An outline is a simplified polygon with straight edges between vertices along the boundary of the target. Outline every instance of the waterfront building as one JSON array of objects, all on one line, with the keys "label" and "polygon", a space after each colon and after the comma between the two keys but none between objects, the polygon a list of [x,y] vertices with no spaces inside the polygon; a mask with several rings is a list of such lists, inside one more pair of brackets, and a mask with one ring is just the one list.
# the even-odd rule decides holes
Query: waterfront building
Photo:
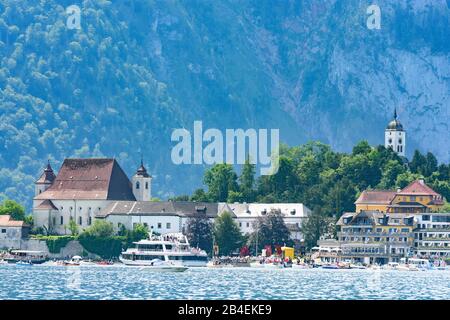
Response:
[{"label": "waterfront building", "polygon": [[413,213],[434,212],[439,210],[444,204],[443,196],[436,192],[425,183],[423,179],[411,182],[408,186],[397,192],[394,198],[388,206],[388,212],[405,213]]},{"label": "waterfront building", "polygon": [[[236,217],[236,221],[238,224],[242,233],[247,234],[254,232],[259,218],[263,217],[272,211],[279,212],[282,214],[285,223],[291,233],[291,238],[294,240],[302,241],[303,237],[301,233],[300,228],[304,220],[311,214],[311,210],[301,203],[229,203],[227,210],[231,211]],[[224,211],[226,203],[222,203]]]},{"label": "waterfront building", "polygon": [[219,213],[219,203],[209,203],[182,201],[163,201],[159,202],[141,201],[114,201],[101,210],[96,214],[96,218],[103,219],[112,223],[117,231],[123,226],[130,231],[138,224],[143,224],[158,234],[169,233],[185,233],[187,220],[192,217],[204,217],[213,222]]},{"label": "waterfront building", "polygon": [[[41,227],[51,233],[62,234],[70,233],[67,227],[70,220],[74,220],[81,230],[91,225],[95,215],[112,202],[119,200],[130,201],[136,201],[136,196],[143,197],[142,193],[133,194],[132,184],[125,173],[115,159],[65,159],[56,177],[49,163],[41,176],[36,182],[36,192],[33,202],[33,211],[34,223],[36,227]],[[139,169],[136,175],[141,178]],[[143,181],[145,188],[145,183],[150,181]]]},{"label": "waterfront building", "polygon": [[254,203],[233,204],[223,203],[204,203],[184,201],[176,202],[169,201],[151,202],[151,184],[152,178],[142,163],[130,180],[115,159],[65,159],[56,176],[49,162],[35,185],[35,196],[33,200],[33,214],[36,227],[41,227],[49,233],[58,234],[69,234],[68,225],[71,220],[75,221],[81,231],[91,225],[94,219],[104,219],[113,223],[117,230],[123,226],[127,229],[133,229],[137,223],[141,223],[158,233],[179,232],[185,232],[187,219],[196,215],[204,216],[213,221],[216,217],[224,212],[230,212],[244,234],[253,232],[258,218],[263,216],[274,210],[282,213],[285,222],[291,233],[292,240],[302,241],[300,229],[301,224],[310,213],[309,209],[302,204],[296,203],[280,203],[276,204]]},{"label": "waterfront building", "polygon": [[22,221],[18,221],[12,220],[10,215],[0,215],[0,249],[17,249],[21,248],[21,243],[23,239],[27,237],[29,232],[30,226]]},{"label": "waterfront building", "polygon": [[365,263],[377,263],[384,264],[390,262],[397,262],[401,258],[411,254],[414,240],[414,215],[394,213],[383,213],[379,211],[371,211],[363,210],[359,212],[344,213],[339,220],[337,224],[340,228],[338,235],[338,240],[340,244],[342,258]]},{"label": "waterfront building", "polygon": [[415,219],[416,225],[414,232],[415,236],[414,243],[414,250],[417,255],[424,258],[450,258],[450,213],[423,213],[425,214],[416,215]]},{"label": "waterfront building", "polygon": [[396,191],[388,190],[367,190],[363,191],[356,201],[356,212],[363,210],[370,210],[391,213],[409,213],[413,214],[417,213],[438,211],[443,206],[444,202],[443,196],[436,192],[425,183],[424,180],[420,179],[412,182],[404,188]]}]

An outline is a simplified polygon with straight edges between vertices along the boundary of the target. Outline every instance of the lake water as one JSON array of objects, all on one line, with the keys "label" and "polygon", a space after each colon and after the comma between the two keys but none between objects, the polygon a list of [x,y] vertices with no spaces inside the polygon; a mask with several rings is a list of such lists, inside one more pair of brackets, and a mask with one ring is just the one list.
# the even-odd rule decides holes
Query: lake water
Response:
[{"label": "lake water", "polygon": [[101,267],[97,266],[68,267],[56,266],[30,266],[0,265],[0,300],[5,299],[450,299],[450,271],[422,271],[418,272],[375,270],[274,269],[230,268],[214,269],[206,268],[193,268],[181,273],[160,273],[134,267],[116,266]]}]

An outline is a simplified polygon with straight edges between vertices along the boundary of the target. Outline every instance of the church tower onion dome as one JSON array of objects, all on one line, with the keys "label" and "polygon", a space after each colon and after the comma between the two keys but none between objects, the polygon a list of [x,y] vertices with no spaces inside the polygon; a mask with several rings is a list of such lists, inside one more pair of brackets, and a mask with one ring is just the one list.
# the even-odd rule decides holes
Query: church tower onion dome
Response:
[{"label": "church tower onion dome", "polygon": [[43,173],[40,177],[36,182],[36,183],[45,184],[52,184],[56,177],[52,168],[50,164],[50,161],[48,161],[46,168],[45,168]]},{"label": "church tower onion dome", "polygon": [[390,122],[389,123],[386,129],[389,130],[403,131],[403,127],[399,120],[397,120],[397,114],[395,109],[394,114],[394,119]]},{"label": "church tower onion dome", "polygon": [[136,175],[139,176],[146,177],[150,177],[150,175],[148,174],[146,169],[143,164],[143,162],[141,159],[141,164],[139,168],[137,170]]}]

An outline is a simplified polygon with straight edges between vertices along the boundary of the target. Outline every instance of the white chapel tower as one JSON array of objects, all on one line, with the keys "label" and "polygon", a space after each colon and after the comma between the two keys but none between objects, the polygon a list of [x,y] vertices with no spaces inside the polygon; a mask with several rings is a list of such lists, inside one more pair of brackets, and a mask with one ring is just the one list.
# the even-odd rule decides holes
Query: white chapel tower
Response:
[{"label": "white chapel tower", "polygon": [[133,189],[133,193],[137,201],[151,201],[151,181],[152,177],[148,174],[146,169],[141,158],[141,164],[136,173],[132,178]]},{"label": "white chapel tower", "polygon": [[35,182],[35,196],[37,196],[48,189],[53,183],[56,177],[52,168],[50,164],[50,161],[48,161],[47,165],[39,179]]},{"label": "white chapel tower", "polygon": [[397,113],[395,108],[394,113],[394,118],[388,125],[385,131],[385,147],[390,148],[397,153],[400,157],[405,157],[406,149],[406,133],[403,129],[402,124],[397,119]]}]

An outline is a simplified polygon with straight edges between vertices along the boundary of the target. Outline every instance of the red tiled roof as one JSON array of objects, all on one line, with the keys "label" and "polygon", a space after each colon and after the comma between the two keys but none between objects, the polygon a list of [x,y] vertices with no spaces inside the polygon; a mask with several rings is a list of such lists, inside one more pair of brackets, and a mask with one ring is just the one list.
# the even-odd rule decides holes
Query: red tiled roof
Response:
[{"label": "red tiled roof", "polygon": [[36,200],[55,199],[63,200],[64,199],[87,199],[110,200],[122,200],[135,201],[130,181],[115,159],[98,158],[96,159],[65,159],[54,182],[47,190],[35,197]]},{"label": "red tiled roof", "polygon": [[392,201],[396,194],[396,191],[388,190],[367,190],[362,192],[358,199],[356,200],[355,204],[362,204],[366,203],[375,204],[388,204]]},{"label": "red tiled roof", "polygon": [[42,202],[36,207],[34,209],[40,210],[38,209],[45,210],[57,210],[56,206],[55,206],[51,200],[50,200],[47,199]]},{"label": "red tiled roof", "polygon": [[0,227],[19,227],[28,226],[22,221],[11,220],[11,216],[9,215],[0,215]]},{"label": "red tiled roof", "polygon": [[423,180],[415,180],[397,194],[402,195],[425,195],[440,196],[440,195],[424,183]]}]

